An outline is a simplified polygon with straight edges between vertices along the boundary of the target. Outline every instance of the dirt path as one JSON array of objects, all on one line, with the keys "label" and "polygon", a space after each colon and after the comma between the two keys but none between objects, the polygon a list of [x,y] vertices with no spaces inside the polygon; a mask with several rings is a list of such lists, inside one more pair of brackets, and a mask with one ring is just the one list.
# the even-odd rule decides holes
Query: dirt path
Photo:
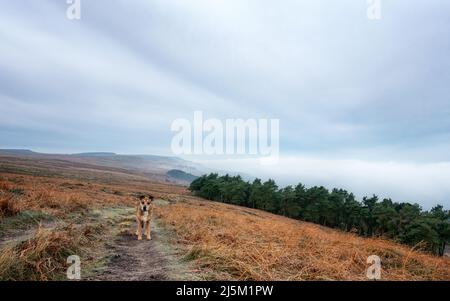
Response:
[{"label": "dirt path", "polygon": [[159,235],[158,231],[154,229],[151,241],[144,240],[138,241],[135,236],[125,233],[118,234],[116,239],[110,247],[110,252],[109,259],[105,268],[96,276],[91,280],[101,280],[112,281],[119,280],[134,281],[163,280],[168,280],[168,259],[157,249],[155,240],[157,240]]},{"label": "dirt path", "polygon": [[[158,225],[158,221],[154,215],[152,226],[152,240],[148,241],[146,240],[138,241],[134,233],[135,229],[134,212],[133,208],[124,208],[120,209],[114,209],[114,212],[102,212],[103,217],[109,220],[112,227],[111,235],[107,237],[106,254],[104,258],[99,261],[104,263],[92,271],[85,280],[114,281],[118,280],[127,281],[179,280],[199,280],[191,267],[181,259],[174,246],[170,244],[169,239],[170,233]],[[155,203],[159,206],[167,205],[165,201],[159,200]]]},{"label": "dirt path", "polygon": [[[173,234],[160,225],[155,213],[152,222],[152,240],[146,240],[138,241],[135,233],[135,213],[133,207],[108,207],[100,209],[96,209],[82,215],[76,215],[71,218],[63,219],[47,219],[38,215],[39,219],[27,213],[3,221],[0,225],[0,250],[9,245],[14,246],[35,236],[39,226],[44,229],[52,231],[58,227],[70,224],[74,227],[84,227],[88,225],[99,226],[102,230],[97,241],[88,246],[82,246],[87,253],[83,257],[88,259],[84,267],[82,258],[82,280],[93,281],[114,281],[118,280],[129,281],[178,280],[200,280],[198,273],[191,265],[182,258],[182,254],[173,239]],[[168,202],[161,200],[155,200],[156,207],[168,205]]]}]

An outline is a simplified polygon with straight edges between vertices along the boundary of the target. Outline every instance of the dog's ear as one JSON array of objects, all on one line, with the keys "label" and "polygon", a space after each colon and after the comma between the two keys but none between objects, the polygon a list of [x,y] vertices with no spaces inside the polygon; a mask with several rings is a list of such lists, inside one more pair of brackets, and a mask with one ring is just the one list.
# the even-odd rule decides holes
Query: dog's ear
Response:
[{"label": "dog's ear", "polygon": [[149,200],[152,202],[153,202],[154,198],[152,195],[148,195]]},{"label": "dog's ear", "polygon": [[144,200],[145,198],[145,196],[144,195],[140,195],[139,198],[139,200]]}]

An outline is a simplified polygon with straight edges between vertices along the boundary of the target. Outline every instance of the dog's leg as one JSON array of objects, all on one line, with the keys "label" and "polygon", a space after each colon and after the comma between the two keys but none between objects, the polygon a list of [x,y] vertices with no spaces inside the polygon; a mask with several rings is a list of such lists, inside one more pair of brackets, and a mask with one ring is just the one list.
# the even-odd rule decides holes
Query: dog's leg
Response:
[{"label": "dog's leg", "polygon": [[138,234],[138,240],[142,240],[142,223],[140,220],[138,223],[137,236]]},{"label": "dog's leg", "polygon": [[146,234],[147,240],[151,240],[151,224],[149,220],[146,224]]},{"label": "dog's leg", "polygon": [[137,237],[139,233],[140,222],[139,219],[136,218],[136,222],[137,226],[135,234]]}]

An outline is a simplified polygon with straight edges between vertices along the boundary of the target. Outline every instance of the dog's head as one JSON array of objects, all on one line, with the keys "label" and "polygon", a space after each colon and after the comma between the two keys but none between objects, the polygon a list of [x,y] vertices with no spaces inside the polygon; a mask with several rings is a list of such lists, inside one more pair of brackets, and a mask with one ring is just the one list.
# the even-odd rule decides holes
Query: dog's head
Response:
[{"label": "dog's head", "polygon": [[147,212],[149,209],[154,199],[154,197],[150,195],[141,195],[139,198],[139,207],[142,212]]}]

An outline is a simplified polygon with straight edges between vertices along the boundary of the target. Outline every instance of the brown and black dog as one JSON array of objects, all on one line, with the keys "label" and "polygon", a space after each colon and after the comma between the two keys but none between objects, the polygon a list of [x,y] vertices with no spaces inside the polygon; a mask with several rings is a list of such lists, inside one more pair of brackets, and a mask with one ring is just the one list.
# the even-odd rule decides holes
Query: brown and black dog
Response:
[{"label": "brown and black dog", "polygon": [[151,240],[151,221],[154,207],[153,202],[154,198],[150,195],[143,195],[139,197],[139,202],[136,209],[136,214],[137,228],[136,235],[138,236],[138,240],[142,240],[142,230],[144,229],[147,240]]}]

